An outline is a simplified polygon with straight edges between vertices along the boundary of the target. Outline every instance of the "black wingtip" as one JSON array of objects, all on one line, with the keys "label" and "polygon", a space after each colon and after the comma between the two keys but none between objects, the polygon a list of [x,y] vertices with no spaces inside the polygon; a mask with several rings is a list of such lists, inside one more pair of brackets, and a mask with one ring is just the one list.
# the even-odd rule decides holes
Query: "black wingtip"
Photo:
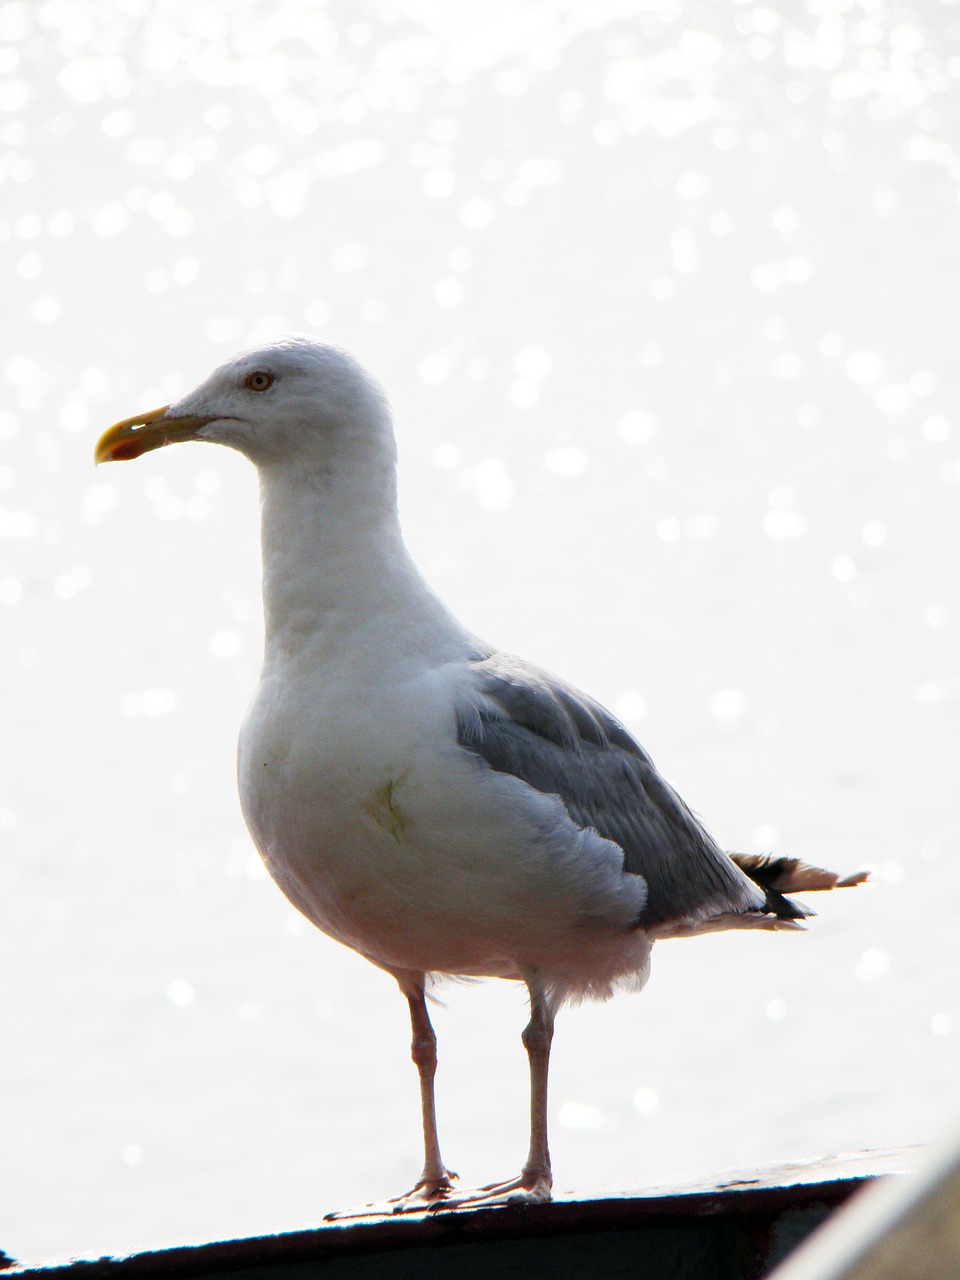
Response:
[{"label": "black wingtip", "polygon": [[768,889],[766,893],[766,899],[767,909],[779,919],[788,920],[800,920],[812,917],[816,914],[813,910],[802,903],[788,897],[776,890]]}]

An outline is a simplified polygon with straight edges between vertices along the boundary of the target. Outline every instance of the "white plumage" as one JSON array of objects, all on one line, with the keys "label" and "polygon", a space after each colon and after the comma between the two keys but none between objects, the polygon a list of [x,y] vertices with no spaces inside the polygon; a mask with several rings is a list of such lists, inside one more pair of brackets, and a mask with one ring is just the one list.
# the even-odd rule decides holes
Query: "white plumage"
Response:
[{"label": "white plumage", "polygon": [[[238,356],[177,404],[118,423],[97,442],[97,461],[124,459],[179,440],[207,440],[237,448],[257,466],[261,485],[265,651],[260,683],[239,738],[239,787],[245,820],[266,865],[283,892],[315,925],[395,976],[409,1003],[423,1106],[425,1163],[419,1183],[395,1207],[549,1198],[552,1181],[547,1141],[547,1069],[554,1014],[568,996],[607,996],[617,984],[643,985],[655,939],[718,928],[791,928],[807,913],[782,892],[856,883],[790,859],[725,855],[657,772],[646,753],[607,711],[564,683],[483,643],[461,626],[421,578],[404,546],[397,513],[395,447],[389,409],[381,389],[345,351],[306,339],[290,339]],[[436,1049],[423,994],[431,973],[521,979],[530,988],[531,1020],[523,1036],[531,1061],[531,1142],[520,1177],[477,1192],[455,1192],[439,1152],[433,1101]]]}]

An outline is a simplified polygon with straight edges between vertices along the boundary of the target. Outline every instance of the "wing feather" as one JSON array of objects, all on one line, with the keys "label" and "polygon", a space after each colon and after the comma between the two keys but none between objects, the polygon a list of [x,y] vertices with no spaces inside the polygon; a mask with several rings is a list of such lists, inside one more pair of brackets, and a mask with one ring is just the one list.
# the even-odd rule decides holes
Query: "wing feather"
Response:
[{"label": "wing feather", "polygon": [[624,852],[624,872],[643,876],[648,886],[647,903],[637,925],[648,927],[725,912],[764,911],[764,896],[720,848],[655,767],[649,755],[606,709],[568,684],[508,655],[495,653],[471,664],[471,686],[478,696],[458,714],[458,741],[498,772],[512,774],[540,792],[559,796],[574,822],[618,844]]}]

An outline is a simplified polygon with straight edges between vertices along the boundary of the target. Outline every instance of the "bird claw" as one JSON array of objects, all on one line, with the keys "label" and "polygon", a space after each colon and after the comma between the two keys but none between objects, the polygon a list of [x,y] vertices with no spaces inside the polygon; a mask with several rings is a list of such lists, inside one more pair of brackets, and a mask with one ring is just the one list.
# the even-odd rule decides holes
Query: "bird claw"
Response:
[{"label": "bird claw", "polygon": [[549,1202],[552,1198],[552,1177],[548,1174],[522,1174],[514,1178],[498,1183],[488,1184],[478,1188],[453,1191],[429,1206],[431,1212],[439,1213],[455,1209],[514,1207]]},{"label": "bird claw", "polygon": [[433,1210],[443,1205],[451,1195],[455,1193],[453,1182],[459,1175],[446,1169],[440,1178],[422,1178],[406,1195],[395,1198],[387,1202],[394,1214],[399,1214]]},{"label": "bird claw", "polygon": [[453,1181],[459,1176],[451,1171],[445,1170],[439,1178],[421,1178],[409,1192],[404,1195],[348,1209],[332,1211],[324,1215],[324,1221],[339,1221],[431,1211],[443,1205],[454,1190]]},{"label": "bird claw", "polygon": [[448,1170],[441,1179],[422,1179],[405,1195],[346,1210],[333,1211],[324,1215],[324,1221],[340,1221],[419,1213],[432,1214],[461,1209],[515,1207],[549,1202],[552,1198],[552,1177],[548,1174],[522,1174],[512,1179],[475,1188],[455,1189],[452,1182],[456,1175]]},{"label": "bird claw", "polygon": [[529,1174],[524,1173],[513,1179],[481,1188],[477,1200],[478,1204],[495,1204],[518,1205],[546,1203],[552,1199],[552,1176],[548,1173]]}]

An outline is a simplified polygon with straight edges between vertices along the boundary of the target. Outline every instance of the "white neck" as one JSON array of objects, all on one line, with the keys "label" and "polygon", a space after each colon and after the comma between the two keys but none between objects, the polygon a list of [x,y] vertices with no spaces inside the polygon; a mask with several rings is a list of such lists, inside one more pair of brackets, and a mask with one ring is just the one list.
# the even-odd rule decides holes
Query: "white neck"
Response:
[{"label": "white neck", "polygon": [[396,501],[396,476],[393,458],[339,458],[334,466],[268,466],[260,468],[266,659],[318,650],[323,660],[363,665],[365,654],[377,653],[382,664],[420,659],[446,661],[464,657],[469,637],[421,578],[402,540]]}]

